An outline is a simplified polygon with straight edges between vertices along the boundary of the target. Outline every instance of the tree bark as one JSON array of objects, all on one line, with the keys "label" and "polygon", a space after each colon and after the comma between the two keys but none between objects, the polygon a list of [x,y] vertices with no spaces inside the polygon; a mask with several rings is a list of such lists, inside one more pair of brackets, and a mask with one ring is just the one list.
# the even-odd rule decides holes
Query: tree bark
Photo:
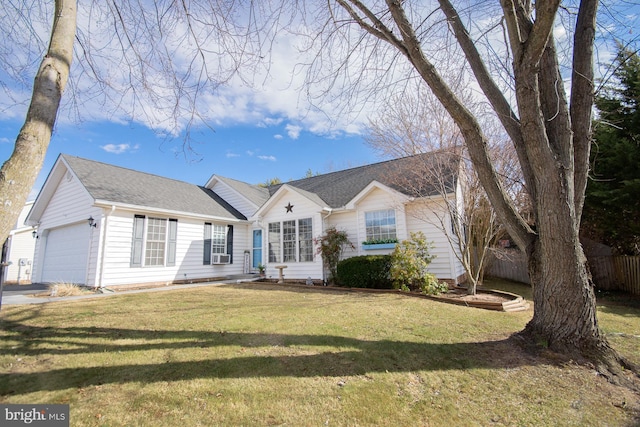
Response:
[{"label": "tree bark", "polygon": [[48,50],[42,61],[34,81],[32,97],[24,124],[17,138],[13,153],[0,170],[0,241],[4,242],[15,224],[42,167],[45,155],[50,141],[62,95],[68,79],[73,55],[73,46],[76,28],[76,0],[56,0],[50,41]]}]

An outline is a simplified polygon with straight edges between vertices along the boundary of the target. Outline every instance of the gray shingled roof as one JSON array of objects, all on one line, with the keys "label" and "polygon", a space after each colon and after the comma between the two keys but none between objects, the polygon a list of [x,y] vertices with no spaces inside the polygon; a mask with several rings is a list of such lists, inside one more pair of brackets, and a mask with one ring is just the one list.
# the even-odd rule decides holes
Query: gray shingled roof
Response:
[{"label": "gray shingled roof", "polygon": [[212,191],[203,187],[184,182],[98,162],[67,155],[62,155],[62,157],[94,199],[113,203],[134,205],[165,210],[233,219],[245,219],[247,218]]},{"label": "gray shingled roof", "polygon": [[[451,192],[455,189],[460,158],[455,155],[444,152],[432,152],[412,156],[325,174],[288,182],[286,184],[316,195],[332,208],[338,208],[343,207],[372,182],[377,181],[411,197],[426,197]],[[283,184],[268,187],[272,196]]]},{"label": "gray shingled roof", "polygon": [[270,195],[269,191],[266,188],[233,179],[228,177],[216,176],[217,178],[231,187],[240,194],[241,194],[254,204],[259,207],[269,199]]}]

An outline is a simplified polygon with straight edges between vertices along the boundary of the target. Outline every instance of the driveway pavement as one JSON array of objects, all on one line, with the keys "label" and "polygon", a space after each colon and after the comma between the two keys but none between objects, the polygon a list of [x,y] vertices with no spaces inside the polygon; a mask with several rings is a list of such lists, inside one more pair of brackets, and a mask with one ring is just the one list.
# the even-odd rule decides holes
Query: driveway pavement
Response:
[{"label": "driveway pavement", "polygon": [[251,280],[229,280],[225,281],[218,281],[193,284],[185,284],[164,286],[151,288],[128,290],[121,290],[102,293],[97,292],[83,295],[63,297],[33,296],[31,295],[45,293],[48,289],[48,285],[41,284],[23,285],[4,285],[1,304],[6,305],[38,304],[92,298],[100,298],[115,295],[149,292],[154,292],[170,290],[210,286],[218,286],[228,284],[234,284]]}]

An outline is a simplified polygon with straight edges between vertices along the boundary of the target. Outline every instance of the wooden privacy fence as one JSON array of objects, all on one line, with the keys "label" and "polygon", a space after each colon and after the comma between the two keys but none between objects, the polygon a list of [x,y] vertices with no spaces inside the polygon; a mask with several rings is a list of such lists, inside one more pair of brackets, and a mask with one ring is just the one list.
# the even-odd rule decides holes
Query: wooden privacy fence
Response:
[{"label": "wooden privacy fence", "polygon": [[[597,257],[588,257],[589,264],[594,283],[597,289],[604,290],[621,290],[640,296],[640,256],[599,256]],[[518,251],[510,251],[507,255],[496,256],[494,253],[490,255],[489,266],[486,271],[487,276],[498,277],[530,284],[525,255]]]},{"label": "wooden privacy fence", "polygon": [[488,267],[485,271],[486,275],[520,282],[530,284],[527,267],[526,258],[524,254],[518,250],[510,250],[502,252],[501,250],[498,254],[489,251],[488,258]]},{"label": "wooden privacy fence", "polygon": [[636,295],[640,295],[640,256],[607,256],[605,257],[595,257],[589,258],[589,263],[593,279],[598,289],[605,290],[622,290]]}]

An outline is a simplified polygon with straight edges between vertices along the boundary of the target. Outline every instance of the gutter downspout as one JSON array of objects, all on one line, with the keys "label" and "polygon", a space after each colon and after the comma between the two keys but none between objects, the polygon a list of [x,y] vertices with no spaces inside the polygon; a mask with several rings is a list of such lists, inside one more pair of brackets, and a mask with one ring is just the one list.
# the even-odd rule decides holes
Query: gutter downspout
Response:
[{"label": "gutter downspout", "polygon": [[105,214],[103,223],[102,232],[102,246],[100,256],[100,267],[99,280],[96,284],[96,288],[104,288],[103,281],[104,269],[104,265],[107,243],[108,220],[110,216],[116,209],[115,205],[111,205],[111,209]]},{"label": "gutter downspout", "polygon": [[328,212],[327,215],[322,218],[323,220],[324,221],[332,215],[333,211],[333,209],[331,208],[325,208],[327,207],[323,208],[321,212]]}]

